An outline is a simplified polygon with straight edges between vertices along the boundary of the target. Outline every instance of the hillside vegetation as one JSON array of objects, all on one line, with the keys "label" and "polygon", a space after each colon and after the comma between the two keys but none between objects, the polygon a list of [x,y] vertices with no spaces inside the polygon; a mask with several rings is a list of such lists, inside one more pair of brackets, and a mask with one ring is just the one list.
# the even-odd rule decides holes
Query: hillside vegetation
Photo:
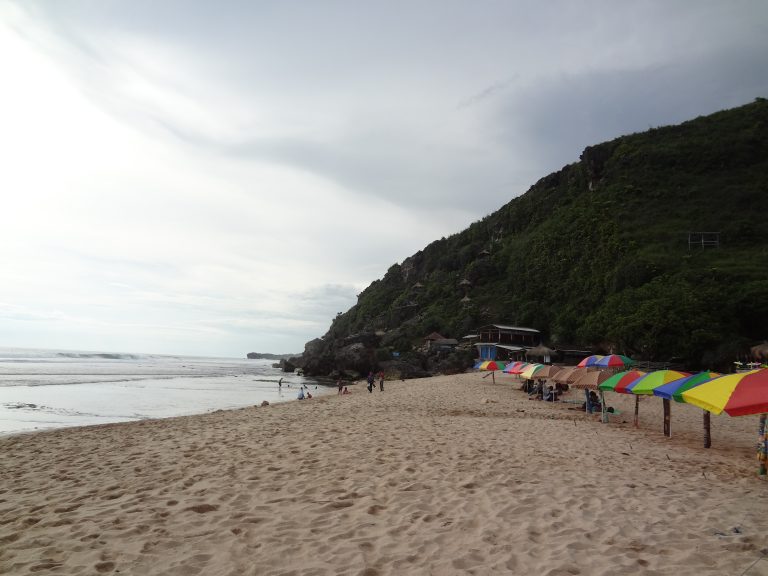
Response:
[{"label": "hillside vegetation", "polygon": [[[752,104],[671,126],[619,138],[585,149],[579,161],[541,179],[525,193],[458,234],[438,240],[389,270],[360,294],[356,305],[335,319],[324,339],[308,344],[307,353],[326,360],[316,363],[316,370],[332,367],[335,353],[354,339],[354,335],[378,333],[375,359],[384,360],[392,350],[405,354],[427,334],[435,330],[447,337],[461,338],[483,324],[504,322],[541,329],[546,343],[615,351],[653,361],[677,360],[692,368],[723,368],[768,333],[768,101],[759,98]],[[689,232],[719,232],[719,247],[689,247]]]}]

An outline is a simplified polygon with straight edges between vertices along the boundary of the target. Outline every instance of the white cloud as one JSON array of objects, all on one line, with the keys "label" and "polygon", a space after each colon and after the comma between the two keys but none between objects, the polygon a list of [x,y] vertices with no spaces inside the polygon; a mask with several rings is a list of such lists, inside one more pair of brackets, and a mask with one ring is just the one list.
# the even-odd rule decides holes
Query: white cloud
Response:
[{"label": "white cloud", "polygon": [[[239,356],[248,351],[299,351],[304,342],[323,333],[337,311],[346,310],[368,283],[434,239],[455,232],[497,208],[563,162],[575,160],[583,145],[666,121],[679,120],[751,99],[768,84],[749,71],[766,69],[765,3],[649,2],[618,7],[609,2],[413,3],[362,4],[339,1],[304,6],[232,2],[226,11],[203,2],[123,3],[0,1],[0,63],[5,78],[0,97],[0,191],[4,208],[0,215],[0,344]],[[638,85],[654,96],[640,101]]]}]

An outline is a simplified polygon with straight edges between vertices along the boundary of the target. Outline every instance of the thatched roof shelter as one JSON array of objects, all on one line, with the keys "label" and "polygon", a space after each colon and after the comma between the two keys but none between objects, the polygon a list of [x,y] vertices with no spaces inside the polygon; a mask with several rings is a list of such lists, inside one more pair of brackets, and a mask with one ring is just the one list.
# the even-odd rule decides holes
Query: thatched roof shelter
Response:
[{"label": "thatched roof shelter", "polygon": [[761,360],[768,359],[768,342],[764,342],[750,348],[751,354],[753,358],[757,360]]},{"label": "thatched roof shelter", "polygon": [[541,357],[550,356],[554,354],[555,350],[548,348],[542,344],[535,347],[528,349],[525,353],[526,357]]}]

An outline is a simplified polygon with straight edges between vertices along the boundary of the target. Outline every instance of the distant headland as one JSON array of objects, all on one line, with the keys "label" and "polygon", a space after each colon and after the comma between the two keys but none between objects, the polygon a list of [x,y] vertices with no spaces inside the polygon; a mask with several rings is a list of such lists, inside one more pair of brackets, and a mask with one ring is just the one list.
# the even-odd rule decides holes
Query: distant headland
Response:
[{"label": "distant headland", "polygon": [[265,359],[276,360],[287,359],[293,357],[298,356],[298,354],[276,354],[266,353],[251,352],[247,353],[247,359]]}]

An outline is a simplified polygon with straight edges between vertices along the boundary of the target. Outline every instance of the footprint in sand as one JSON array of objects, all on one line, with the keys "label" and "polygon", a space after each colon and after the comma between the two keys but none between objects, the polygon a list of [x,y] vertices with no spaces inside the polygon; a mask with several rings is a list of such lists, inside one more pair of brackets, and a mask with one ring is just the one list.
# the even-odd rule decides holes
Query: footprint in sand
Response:
[{"label": "footprint in sand", "polygon": [[184,509],[187,511],[192,511],[200,514],[214,511],[218,510],[219,506],[210,504],[202,504],[193,506]]},{"label": "footprint in sand", "polygon": [[98,563],[94,566],[95,570],[100,573],[105,573],[113,571],[115,567],[115,563],[110,561],[105,561],[107,562],[102,562]]}]

